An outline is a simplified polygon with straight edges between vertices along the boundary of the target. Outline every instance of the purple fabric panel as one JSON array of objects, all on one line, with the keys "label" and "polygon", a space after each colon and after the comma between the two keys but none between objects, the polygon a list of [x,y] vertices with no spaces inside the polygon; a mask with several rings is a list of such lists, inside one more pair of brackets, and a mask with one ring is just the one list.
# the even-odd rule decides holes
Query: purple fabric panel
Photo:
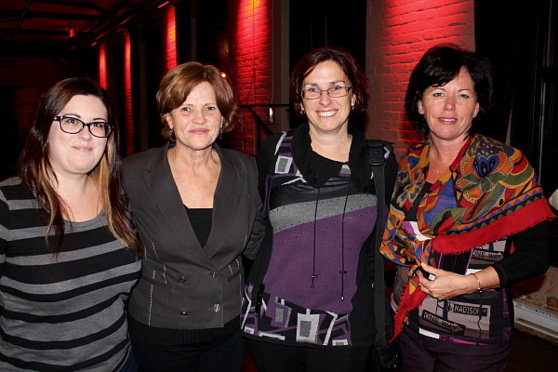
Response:
[{"label": "purple fabric panel", "polygon": [[[347,272],[344,276],[344,284],[341,277],[342,263],[342,251],[341,236],[342,216],[338,215],[318,220],[316,226],[316,237],[315,272],[318,276],[314,282],[314,288],[311,288],[313,268],[313,255],[314,225],[313,221],[296,226],[278,233],[274,234],[274,247],[267,274],[264,280],[267,292],[309,309],[329,311],[339,314],[349,314],[352,308],[351,299],[356,290],[356,273],[361,247],[370,233],[376,217],[377,208],[373,207],[367,207],[362,209],[345,214],[344,233],[345,242],[344,247],[344,268]],[[370,224],[362,223],[363,219],[370,221]],[[340,300],[343,291],[345,300]]]}]

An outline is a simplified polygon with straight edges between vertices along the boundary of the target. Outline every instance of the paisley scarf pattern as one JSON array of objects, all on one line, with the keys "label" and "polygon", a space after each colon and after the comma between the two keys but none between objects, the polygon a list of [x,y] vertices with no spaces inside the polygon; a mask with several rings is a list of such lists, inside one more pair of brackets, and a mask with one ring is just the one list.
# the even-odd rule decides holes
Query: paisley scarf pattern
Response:
[{"label": "paisley scarf pattern", "polygon": [[534,170],[522,152],[485,136],[473,135],[464,145],[453,163],[442,177],[434,183],[419,203],[417,211],[417,226],[422,235],[418,237],[404,227],[405,213],[410,210],[425,185],[429,164],[430,140],[411,149],[401,161],[393,197],[380,251],[388,260],[410,268],[408,284],[402,296],[395,319],[395,338],[407,322],[410,312],[421,304],[426,295],[420,290],[418,278],[415,273],[421,262],[435,266],[433,252],[448,254],[461,254],[480,246],[518,233],[554,216],[537,182]]}]

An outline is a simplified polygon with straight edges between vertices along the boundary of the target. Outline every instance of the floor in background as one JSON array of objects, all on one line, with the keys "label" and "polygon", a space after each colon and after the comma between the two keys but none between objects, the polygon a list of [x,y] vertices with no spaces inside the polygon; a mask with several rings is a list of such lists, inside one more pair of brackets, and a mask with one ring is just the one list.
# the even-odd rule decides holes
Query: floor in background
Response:
[{"label": "floor in background", "polygon": [[512,352],[506,372],[551,372],[558,371],[558,346],[540,338],[525,332],[515,330],[512,339]]}]

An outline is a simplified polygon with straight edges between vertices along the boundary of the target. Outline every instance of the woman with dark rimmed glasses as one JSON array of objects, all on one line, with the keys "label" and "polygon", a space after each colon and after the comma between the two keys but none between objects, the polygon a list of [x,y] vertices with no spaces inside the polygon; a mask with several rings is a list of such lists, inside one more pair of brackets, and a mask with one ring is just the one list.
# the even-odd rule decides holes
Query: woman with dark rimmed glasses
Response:
[{"label": "woman with dark rimmed glasses", "polygon": [[17,168],[17,176],[0,183],[0,300],[2,304],[0,322],[0,370],[62,370],[137,371],[128,336],[125,305],[129,292],[139,276],[140,264],[138,259],[141,249],[128,219],[128,213],[121,189],[120,170],[116,124],[104,92],[95,81],[87,78],[70,78],[57,83],[42,98],[35,121],[26,140]]},{"label": "woman with dark rimmed glasses", "polygon": [[[260,189],[267,215],[268,235],[253,266],[245,292],[242,327],[259,371],[367,371],[375,335],[373,297],[367,259],[372,249],[370,241],[376,219],[378,202],[368,160],[368,147],[363,133],[351,126],[352,118],[365,110],[368,98],[366,77],[352,56],[343,49],[324,47],[309,51],[295,66],[291,75],[291,98],[298,116],[308,121],[291,131],[272,135],[262,144],[257,159],[260,181]],[[396,170],[396,163],[391,147],[387,145],[383,149],[386,160],[386,195],[390,196]]]}]

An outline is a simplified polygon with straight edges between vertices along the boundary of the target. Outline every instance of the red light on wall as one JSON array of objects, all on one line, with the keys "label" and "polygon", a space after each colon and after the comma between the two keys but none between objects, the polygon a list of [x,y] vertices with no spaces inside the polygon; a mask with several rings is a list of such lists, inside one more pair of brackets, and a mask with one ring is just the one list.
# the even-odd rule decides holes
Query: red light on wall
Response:
[{"label": "red light on wall", "polygon": [[[231,45],[231,53],[233,57],[235,81],[238,92],[239,102],[246,105],[268,103],[271,98],[271,73],[272,67],[271,58],[272,54],[271,45],[271,0],[240,0],[234,3],[234,41]],[[258,126],[250,114],[243,115],[239,136],[239,144],[234,147],[248,154],[256,154],[257,148]],[[233,144],[235,140],[233,136]]]},{"label": "red light on wall", "polygon": [[175,10],[174,6],[167,7],[166,22],[166,30],[165,34],[166,38],[166,66],[167,72],[173,68],[177,66],[177,56],[176,33],[176,21]]},{"label": "red light on wall", "polygon": [[106,90],[107,88],[107,79],[106,58],[105,43],[100,43],[99,46],[98,57],[99,79],[99,83],[102,88]]},{"label": "red light on wall", "polygon": [[474,48],[474,0],[433,0],[425,1],[403,0],[368,1],[366,61],[367,76],[373,83],[370,88],[370,102],[367,112],[367,136],[374,137],[381,131],[383,138],[394,143],[397,156],[403,155],[409,146],[413,146],[421,140],[406,119],[403,105],[409,77],[413,69],[426,50],[436,44],[443,43],[454,43],[470,49]]},{"label": "red light on wall", "polygon": [[255,9],[256,11],[260,6],[261,0],[244,0],[241,4],[239,8],[241,9],[245,8],[245,16],[249,17],[253,17],[255,13]]},{"label": "red light on wall", "polygon": [[133,121],[132,98],[132,49],[130,36],[128,32],[126,32],[125,37],[124,65],[125,71],[124,81],[125,105],[125,115],[126,137],[126,154],[129,155],[134,153],[134,128]]},{"label": "red light on wall", "polygon": [[[255,0],[241,0],[238,6],[236,40],[237,76],[245,76],[252,80],[252,86],[256,86],[256,81],[263,80],[270,75],[268,70],[272,67],[270,57],[261,55],[269,51],[271,40],[271,24],[270,19],[271,1]],[[242,104],[257,103],[258,98],[263,101],[262,98],[266,97],[268,92],[264,90],[251,90],[241,91],[240,98]]]}]

